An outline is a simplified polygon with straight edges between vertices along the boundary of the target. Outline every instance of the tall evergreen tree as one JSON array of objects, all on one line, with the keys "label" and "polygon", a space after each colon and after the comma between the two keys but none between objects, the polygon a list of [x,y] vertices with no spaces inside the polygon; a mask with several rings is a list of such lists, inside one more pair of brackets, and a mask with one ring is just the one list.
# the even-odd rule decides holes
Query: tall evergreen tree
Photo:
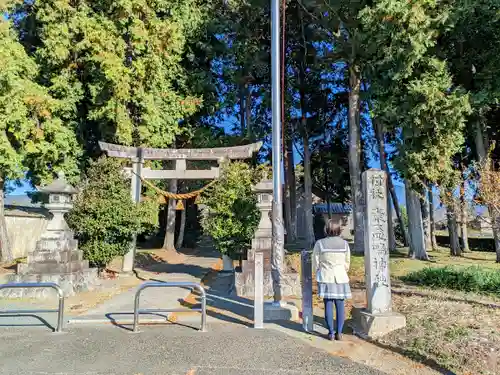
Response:
[{"label": "tall evergreen tree", "polygon": [[[450,9],[436,1],[399,2],[391,0],[378,1],[372,8],[365,8],[361,13],[364,28],[365,44],[374,48],[370,53],[372,60],[370,75],[370,82],[374,97],[374,115],[385,124],[391,124],[397,135],[393,140],[398,154],[393,159],[393,164],[406,181],[407,188],[421,192],[431,183],[449,187],[457,183],[456,174],[453,168],[452,158],[461,148],[464,142],[463,133],[466,117],[470,110],[468,98],[460,87],[454,86],[445,62],[435,56],[435,48],[439,29],[448,19]],[[410,234],[411,252],[416,258],[427,259],[423,237],[421,213],[409,212],[409,220],[418,220],[410,225]],[[414,192],[406,193],[415,201],[411,208],[421,210]]]},{"label": "tall evergreen tree", "polygon": [[73,128],[57,116],[64,103],[51,97],[46,89],[35,82],[38,72],[37,64],[28,56],[13,30],[11,21],[3,19],[0,22],[0,90],[0,252],[1,260],[13,260],[6,229],[3,199],[6,179],[13,180],[23,178],[26,174],[32,183],[36,184],[49,182],[57,171],[64,171],[71,179],[78,175],[77,162],[80,152]]},{"label": "tall evergreen tree", "polygon": [[24,1],[17,9],[15,17],[18,21],[16,25],[25,48],[33,54],[41,68],[39,82],[47,87],[52,95],[63,102],[60,115],[63,119],[78,128],[78,135],[89,156],[95,156],[97,149],[97,141],[104,140],[126,145],[164,147],[172,143],[177,135],[183,131],[179,121],[196,110],[201,99],[184,94],[186,77],[181,61],[186,41],[203,22],[205,16],[199,3],[195,0],[178,1],[174,0],[161,0],[152,2],[140,0],[104,0],[99,2],[83,0],[48,0],[41,2]]},{"label": "tall evergreen tree", "polygon": [[[500,135],[498,124],[498,120],[500,116],[500,67],[498,63],[498,55],[500,51],[500,35],[498,31],[500,27],[500,4],[494,0],[457,0],[454,4],[451,21],[453,27],[449,27],[443,31],[438,44],[437,53],[447,60],[449,68],[453,76],[454,84],[464,87],[470,95],[471,99],[472,113],[467,119],[466,135],[469,145],[462,151],[466,154],[468,162],[474,157],[481,166],[480,171],[489,174],[484,165],[485,159],[493,162],[488,167],[498,170],[498,160],[500,160]],[[500,219],[492,205],[488,210],[491,217],[497,258],[500,262]]]}]

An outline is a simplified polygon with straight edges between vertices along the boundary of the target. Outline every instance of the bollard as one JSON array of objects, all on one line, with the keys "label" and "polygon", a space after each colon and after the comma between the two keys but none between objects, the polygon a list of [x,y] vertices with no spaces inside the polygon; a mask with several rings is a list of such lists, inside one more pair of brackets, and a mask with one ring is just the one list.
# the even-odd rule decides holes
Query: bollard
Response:
[{"label": "bollard", "polygon": [[256,251],[254,261],[255,268],[254,277],[254,328],[260,329],[263,328],[264,318],[264,290],[263,286],[264,282],[264,254],[260,251]]},{"label": "bollard", "polygon": [[305,249],[301,251],[301,276],[302,298],[302,315],[303,327],[304,331],[309,332],[313,332],[314,317],[313,313],[312,292],[312,261],[311,256],[312,252]]}]

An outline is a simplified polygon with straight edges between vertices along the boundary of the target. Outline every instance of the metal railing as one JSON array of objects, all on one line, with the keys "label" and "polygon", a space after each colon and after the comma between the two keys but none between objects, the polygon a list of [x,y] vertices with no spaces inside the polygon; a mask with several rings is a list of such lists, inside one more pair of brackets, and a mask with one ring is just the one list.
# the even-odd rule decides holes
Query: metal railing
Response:
[{"label": "metal railing", "polygon": [[[134,316],[133,331],[138,333],[139,318],[139,314],[155,313],[162,312],[182,312],[197,311],[201,312],[201,323],[200,332],[206,332],[206,294],[204,288],[200,284],[192,282],[146,282],[139,287],[135,295],[134,310]],[[185,309],[139,309],[139,305],[140,295],[142,291],[148,288],[157,288],[170,287],[177,287],[190,288],[199,291],[201,298],[201,308]]]},{"label": "metal railing", "polygon": [[39,288],[51,288],[55,290],[58,294],[59,302],[58,309],[49,309],[27,310],[0,310],[0,314],[25,314],[48,313],[53,313],[58,312],[58,317],[57,326],[55,332],[61,333],[63,329],[64,313],[64,295],[62,290],[58,284],[52,283],[9,283],[5,284],[0,284],[0,290],[7,289]]}]

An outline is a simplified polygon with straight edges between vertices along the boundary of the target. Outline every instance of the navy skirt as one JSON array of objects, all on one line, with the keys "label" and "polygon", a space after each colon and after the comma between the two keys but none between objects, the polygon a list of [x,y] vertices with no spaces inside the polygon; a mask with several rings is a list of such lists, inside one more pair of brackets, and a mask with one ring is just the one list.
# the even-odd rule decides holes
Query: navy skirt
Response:
[{"label": "navy skirt", "polygon": [[319,296],[324,299],[350,299],[352,296],[350,288],[349,283],[340,283],[342,284],[334,283],[326,283],[318,282],[318,286]]}]

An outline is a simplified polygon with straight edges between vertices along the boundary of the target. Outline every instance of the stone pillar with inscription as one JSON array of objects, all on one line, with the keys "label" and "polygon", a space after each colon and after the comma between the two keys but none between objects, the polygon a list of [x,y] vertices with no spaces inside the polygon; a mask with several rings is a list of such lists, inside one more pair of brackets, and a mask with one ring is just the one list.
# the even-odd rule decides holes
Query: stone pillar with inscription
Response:
[{"label": "stone pillar with inscription", "polygon": [[379,337],[399,328],[403,328],[406,324],[406,318],[402,315],[392,311],[392,302],[389,266],[389,248],[387,204],[386,175],[384,171],[373,169],[363,172],[363,182],[365,202],[364,232],[365,256],[365,276],[367,305],[366,309],[355,308],[352,313],[358,333],[371,337]]}]

